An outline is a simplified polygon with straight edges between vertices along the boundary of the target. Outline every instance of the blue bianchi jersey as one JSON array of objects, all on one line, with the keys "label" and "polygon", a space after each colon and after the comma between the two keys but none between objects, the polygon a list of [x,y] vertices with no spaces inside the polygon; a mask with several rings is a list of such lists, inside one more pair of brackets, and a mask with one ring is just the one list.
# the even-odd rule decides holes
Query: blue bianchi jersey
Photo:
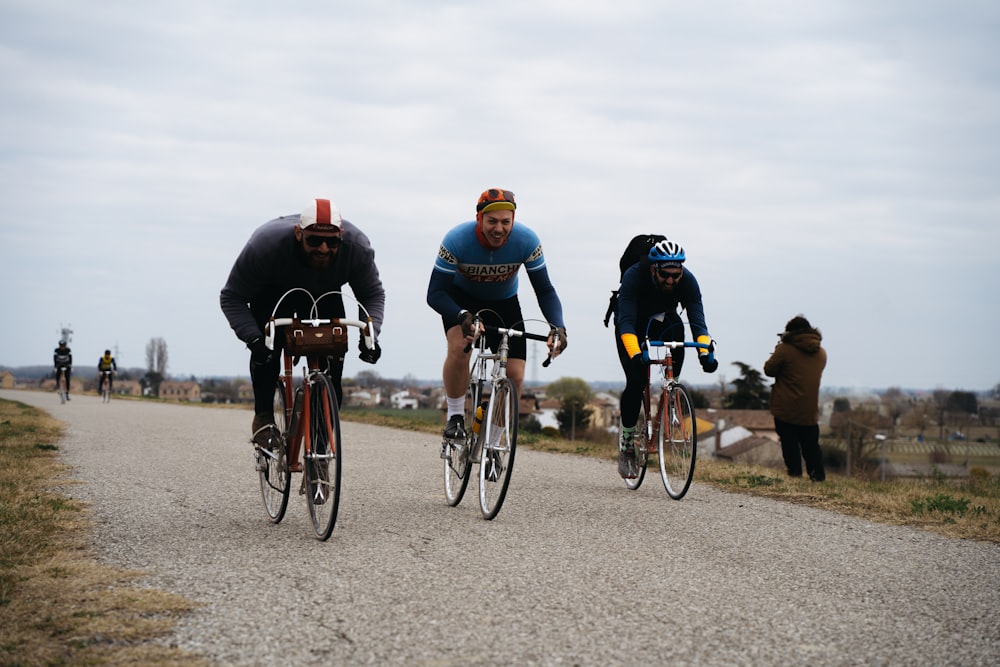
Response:
[{"label": "blue bianchi jersey", "polygon": [[452,276],[454,286],[478,298],[485,300],[500,300],[516,296],[518,289],[518,272],[522,263],[529,273],[544,269],[545,263],[542,247],[537,234],[526,226],[515,223],[506,243],[498,249],[487,249],[478,242],[475,230],[477,222],[469,221],[457,226],[447,233],[442,242],[433,269]]}]

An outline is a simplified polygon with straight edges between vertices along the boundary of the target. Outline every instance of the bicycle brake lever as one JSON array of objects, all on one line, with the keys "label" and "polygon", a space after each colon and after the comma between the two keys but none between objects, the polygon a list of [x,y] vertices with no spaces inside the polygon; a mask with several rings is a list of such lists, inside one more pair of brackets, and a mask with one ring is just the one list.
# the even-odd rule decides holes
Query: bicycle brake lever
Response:
[{"label": "bicycle brake lever", "polygon": [[269,349],[273,350],[273,333],[274,327],[273,320],[269,320],[265,326],[265,335],[264,340],[265,346]]}]

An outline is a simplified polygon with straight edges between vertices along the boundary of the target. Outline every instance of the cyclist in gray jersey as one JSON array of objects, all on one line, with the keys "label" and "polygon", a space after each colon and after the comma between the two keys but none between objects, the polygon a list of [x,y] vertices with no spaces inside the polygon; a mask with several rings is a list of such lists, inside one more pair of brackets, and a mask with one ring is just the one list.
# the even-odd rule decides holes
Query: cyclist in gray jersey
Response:
[{"label": "cyclist in gray jersey", "polygon": [[[291,288],[305,288],[315,297],[349,285],[355,297],[371,317],[377,335],[383,323],[385,294],[368,237],[357,227],[342,217],[334,204],[329,199],[315,199],[308,204],[302,214],[285,216],[267,222],[254,232],[236,260],[220,296],[221,308],[238,338],[245,343],[251,352],[250,369],[255,405],[252,433],[261,435],[273,421],[273,396],[279,371],[283,340],[275,340],[273,351],[264,344],[263,328],[279,300]],[[277,317],[309,317],[312,301],[302,293],[293,293],[283,300]],[[345,317],[344,303],[338,294],[320,299],[318,316],[322,318]],[[334,385],[338,401],[342,401],[343,358],[329,357],[325,371]],[[375,364],[382,353],[378,343],[370,350],[360,336],[360,360]]]}]

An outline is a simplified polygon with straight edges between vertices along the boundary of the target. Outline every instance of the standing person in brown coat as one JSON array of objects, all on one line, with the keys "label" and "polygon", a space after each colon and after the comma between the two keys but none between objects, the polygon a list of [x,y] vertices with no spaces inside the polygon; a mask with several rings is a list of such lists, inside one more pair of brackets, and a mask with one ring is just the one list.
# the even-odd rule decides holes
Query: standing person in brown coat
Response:
[{"label": "standing person in brown coat", "polygon": [[806,464],[806,472],[812,481],[824,481],[825,475],[822,453],[819,444],[818,407],[820,380],[827,361],[827,353],[821,346],[821,332],[812,326],[806,318],[800,314],[788,321],[784,332],[778,334],[780,341],[764,366],[764,374],[775,379],[770,398],[770,407],[780,441],[784,460],[789,476],[802,477],[802,459]]}]

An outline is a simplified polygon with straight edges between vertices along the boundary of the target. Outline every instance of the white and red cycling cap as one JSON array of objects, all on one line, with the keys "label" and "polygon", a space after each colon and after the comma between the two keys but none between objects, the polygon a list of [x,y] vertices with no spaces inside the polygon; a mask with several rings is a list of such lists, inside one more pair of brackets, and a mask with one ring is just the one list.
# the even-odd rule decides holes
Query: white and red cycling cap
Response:
[{"label": "white and red cycling cap", "polygon": [[315,225],[319,229],[324,227],[329,228],[341,228],[342,218],[340,213],[336,206],[328,199],[315,199],[306,206],[300,216],[299,227],[304,229]]}]

